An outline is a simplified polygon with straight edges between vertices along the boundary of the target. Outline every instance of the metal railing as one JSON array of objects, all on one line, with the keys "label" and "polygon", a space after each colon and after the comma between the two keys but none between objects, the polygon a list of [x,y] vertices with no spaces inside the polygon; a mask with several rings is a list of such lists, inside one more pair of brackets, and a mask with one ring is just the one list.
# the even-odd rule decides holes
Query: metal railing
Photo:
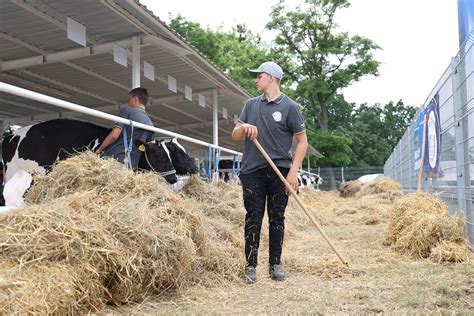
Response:
[{"label": "metal railing", "polygon": [[[427,106],[434,95],[439,95],[439,105],[441,136],[440,165],[445,176],[437,179],[431,179],[423,178],[421,184],[422,190],[438,194],[447,203],[450,214],[463,214],[466,220],[467,235],[470,242],[474,247],[474,217],[473,213],[474,205],[474,56],[474,29],[457,55],[442,75],[424,103],[423,108]],[[407,130],[384,165],[384,174],[401,183],[406,192],[417,191],[419,174],[415,169],[415,155],[417,144],[415,140],[415,131],[418,117],[422,108],[420,108],[412,124]]]},{"label": "metal railing", "polygon": [[[42,94],[2,82],[0,82],[0,92],[3,92],[23,97],[29,99],[67,109],[114,122],[128,125],[132,124],[130,120],[117,116],[86,107]],[[142,123],[133,122],[134,127],[151,131],[159,134],[177,138],[188,142],[204,146],[218,149],[225,152],[237,155],[241,155],[241,153],[233,150],[222,147],[203,141],[183,135],[147,125]]]},{"label": "metal railing", "polygon": [[319,189],[324,191],[331,190],[331,177],[334,177],[335,184],[336,188],[339,188],[341,184],[346,181],[357,180],[359,177],[370,174],[383,174],[383,167],[371,166],[363,166],[361,167],[325,167],[311,168],[311,174],[315,174],[319,175],[322,179],[322,183],[318,187]]}]

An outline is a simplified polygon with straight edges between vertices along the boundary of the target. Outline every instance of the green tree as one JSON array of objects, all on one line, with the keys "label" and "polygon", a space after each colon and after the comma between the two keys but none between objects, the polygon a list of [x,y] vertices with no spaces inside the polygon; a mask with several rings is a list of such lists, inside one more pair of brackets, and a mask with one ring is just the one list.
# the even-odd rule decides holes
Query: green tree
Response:
[{"label": "green tree", "polygon": [[352,151],[351,160],[351,165],[356,166],[382,166],[394,148],[405,132],[412,120],[416,111],[414,107],[407,106],[406,107],[400,99],[395,105],[392,101],[382,107],[378,104],[371,106],[363,104],[355,111],[350,123],[351,127],[345,130],[339,129],[340,132],[352,139],[351,147]]},{"label": "green tree", "polygon": [[183,37],[209,59],[214,62],[218,60],[220,40],[220,34],[208,28],[206,29],[202,28],[200,24],[196,22],[190,21],[180,15],[178,15],[170,20],[170,27]]},{"label": "green tree", "polygon": [[[272,49],[257,35],[249,31],[244,25],[238,24],[229,31],[205,29],[198,23],[188,21],[180,16],[174,17],[169,25],[173,28],[245,89],[255,96],[260,93],[255,89],[254,78],[246,69],[256,67],[263,61],[274,60],[281,64],[286,72],[282,83],[283,91],[298,101],[302,106],[310,143],[326,156],[322,159],[318,159],[317,163],[324,166],[348,166],[382,165],[409,125],[417,109],[404,105],[401,100],[396,103],[390,102],[383,107],[376,105],[370,107],[364,104],[356,108],[355,104],[345,101],[344,96],[336,91],[340,88],[346,87],[364,75],[377,75],[378,62],[373,60],[371,52],[378,47],[369,40],[359,36],[350,37],[347,33],[335,33],[334,16],[337,10],[349,6],[348,2],[341,0],[311,0],[306,5],[307,10],[300,8],[293,12],[285,12],[283,1],[274,8],[268,28],[277,30],[276,46]],[[314,166],[316,161],[310,162]]]},{"label": "green tree", "polygon": [[355,112],[351,130],[347,130],[347,134],[352,140],[352,165],[357,166],[381,166],[390,153],[391,152],[389,144],[381,136],[384,132],[384,124],[382,120],[382,113],[383,111],[379,105],[369,106],[362,104]]},{"label": "green tree", "polygon": [[228,75],[252,95],[259,94],[254,84],[255,77],[250,75],[248,71],[249,68],[255,68],[264,61],[271,60],[280,61],[277,54],[271,55],[270,48],[261,38],[259,35],[252,33],[244,24],[237,24],[231,31],[226,32],[221,29],[214,31],[208,28],[204,30],[199,23],[187,21],[184,17],[179,15],[171,19],[170,26],[220,68]]},{"label": "green tree", "polygon": [[390,145],[391,151],[395,147],[407,129],[410,125],[416,113],[417,109],[409,105],[405,105],[403,101],[399,100],[396,104],[392,101],[385,105],[383,109],[384,127],[384,134],[382,135]]},{"label": "green tree", "polygon": [[327,131],[331,129],[329,125],[329,113],[335,93],[340,89],[348,86],[366,75],[378,75],[379,62],[374,60],[372,52],[379,47],[369,39],[359,36],[352,36],[344,32],[336,33],[335,15],[337,11],[350,5],[347,0],[308,0],[303,7],[299,7],[294,11],[288,11],[285,7],[283,0],[273,7],[270,21],[266,27],[277,32],[274,51],[285,56],[288,65],[293,65],[287,69],[289,75],[297,84],[296,94],[300,96],[299,100],[305,109],[306,115],[318,121],[318,125],[322,130]]},{"label": "green tree", "polygon": [[351,148],[350,146],[352,142],[350,138],[343,135],[334,134],[330,132],[324,131],[319,130],[319,131],[308,130],[307,132],[309,141],[316,143],[316,148],[320,153],[324,155],[324,158],[315,158],[311,160],[311,164],[315,163],[323,165],[346,166],[350,164],[351,160],[350,161]]}]

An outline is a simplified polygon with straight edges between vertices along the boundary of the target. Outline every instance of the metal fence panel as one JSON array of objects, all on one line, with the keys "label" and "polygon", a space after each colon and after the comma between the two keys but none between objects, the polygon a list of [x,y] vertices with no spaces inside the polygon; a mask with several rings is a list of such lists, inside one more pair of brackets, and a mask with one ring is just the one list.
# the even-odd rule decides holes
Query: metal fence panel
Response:
[{"label": "metal fence panel", "polygon": [[[474,246],[474,217],[473,213],[474,205],[474,46],[474,30],[450,64],[428,96],[423,107],[425,107],[435,95],[439,94],[441,138],[441,149],[440,164],[445,176],[438,179],[422,179],[422,190],[439,194],[442,199],[447,203],[450,214],[459,213],[465,216],[468,239]],[[414,172],[415,138],[415,119],[405,133],[384,165],[384,174],[401,183],[406,192],[416,191],[418,184],[418,172]],[[415,118],[419,116],[418,111]]]}]

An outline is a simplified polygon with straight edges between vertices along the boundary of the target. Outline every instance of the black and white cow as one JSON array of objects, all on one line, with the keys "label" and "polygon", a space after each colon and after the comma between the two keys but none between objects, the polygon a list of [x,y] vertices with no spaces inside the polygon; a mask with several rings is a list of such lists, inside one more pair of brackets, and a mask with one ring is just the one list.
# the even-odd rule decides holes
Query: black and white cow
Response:
[{"label": "black and white cow", "polygon": [[[2,155],[4,170],[4,183],[8,183],[19,170],[34,173],[45,174],[56,161],[65,159],[72,154],[83,151],[87,149],[94,150],[98,147],[109,133],[110,129],[86,122],[66,119],[56,119],[20,128],[4,138],[2,145]],[[177,182],[176,174],[197,173],[197,167],[194,162],[185,152],[183,147],[175,140],[161,142],[154,140],[145,144],[135,140],[137,146],[142,145],[143,152],[138,165],[139,169],[153,171],[164,176],[167,182],[172,184]]]},{"label": "black and white cow", "polygon": [[176,174],[180,175],[184,175],[189,173],[191,174],[195,174],[198,172],[198,168],[192,159],[188,156],[184,147],[180,144],[178,142],[176,138],[172,138],[161,142],[164,144],[169,151],[170,159],[176,171]]},{"label": "black and white cow", "polygon": [[299,171],[297,175],[298,181],[298,192],[302,189],[308,187],[313,187],[313,188],[317,185],[322,183],[322,179],[319,175],[313,174],[309,174],[300,172]]}]

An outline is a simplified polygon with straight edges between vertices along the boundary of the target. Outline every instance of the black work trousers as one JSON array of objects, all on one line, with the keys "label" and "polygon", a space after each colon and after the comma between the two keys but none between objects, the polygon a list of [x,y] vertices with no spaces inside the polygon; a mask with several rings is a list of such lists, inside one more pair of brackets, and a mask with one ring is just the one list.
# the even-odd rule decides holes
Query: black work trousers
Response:
[{"label": "black work trousers", "polygon": [[[284,214],[288,201],[288,197],[285,192],[285,186],[273,169],[269,166],[248,174],[241,174],[240,176],[243,189],[243,198],[246,211],[244,234],[245,234],[245,253],[247,262],[247,266],[257,267],[257,261],[260,237],[261,227],[266,205],[267,207],[269,222],[269,265],[279,264],[282,251],[282,247],[284,238]],[[289,173],[289,168],[278,168],[285,177]]]}]

